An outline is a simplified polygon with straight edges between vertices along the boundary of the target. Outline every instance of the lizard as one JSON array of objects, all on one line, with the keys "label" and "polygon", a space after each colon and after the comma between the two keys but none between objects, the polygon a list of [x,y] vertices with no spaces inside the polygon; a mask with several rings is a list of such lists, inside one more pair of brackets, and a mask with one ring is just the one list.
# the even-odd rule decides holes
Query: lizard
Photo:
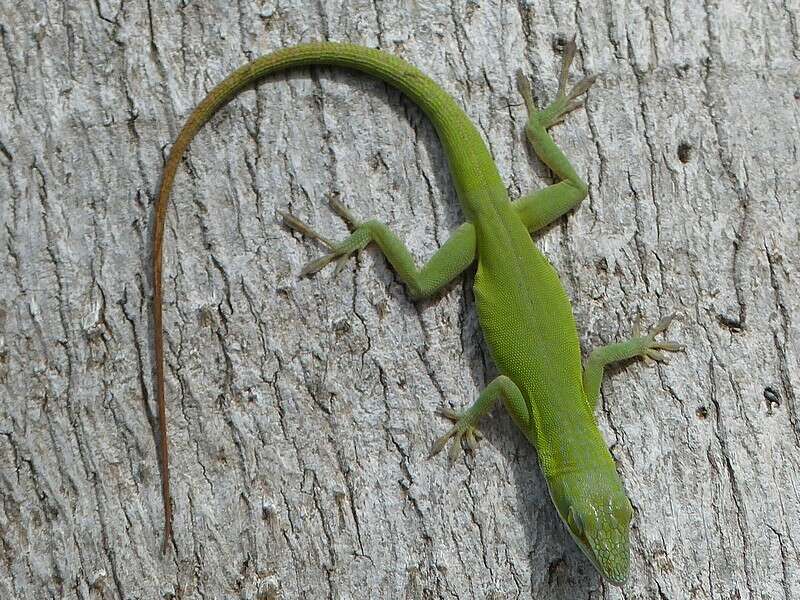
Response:
[{"label": "lizard", "polygon": [[438,412],[455,424],[431,446],[431,457],[451,442],[448,456],[455,461],[464,445],[473,450],[481,436],[476,424],[500,399],[516,424],[535,449],[553,503],[568,532],[604,579],[614,585],[624,585],[630,570],[629,528],[634,512],[594,414],[606,365],[639,357],[650,363],[667,360],[664,352],[684,349],[678,343],[654,339],[670,325],[671,315],[642,335],[635,326],[631,339],[594,349],[583,364],[571,303],[555,270],[530,236],[578,206],[590,191],[548,131],[584,103],[581,98],[595,82],[595,76],[585,77],[567,92],[569,69],[577,49],[574,38],[564,46],[557,96],[544,110],[536,106],[527,76],[517,71],[517,85],[527,110],[526,135],[536,154],[559,181],[512,202],[484,139],[458,103],[441,87],[408,62],[382,51],[354,45],[326,42],[304,44],[275,51],[243,65],[217,84],[188,116],[165,161],[155,208],[152,263],[155,384],[158,412],[164,522],[164,553],[172,534],[163,342],[163,249],[166,212],[177,169],[192,139],[206,122],[229,101],[267,75],[298,67],[335,66],[374,76],[409,97],[431,120],[444,150],[465,220],[421,268],[404,244],[385,224],[375,220],[361,222],[336,199],[331,206],[350,227],[351,234],[340,242],[331,241],[288,212],[281,213],[286,226],[321,242],[329,251],[303,268],[302,275],[311,275],[334,261],[338,273],[352,255],[374,242],[386,258],[414,300],[432,296],[476,262],[473,288],[479,323],[499,373],[463,413],[444,407]]}]

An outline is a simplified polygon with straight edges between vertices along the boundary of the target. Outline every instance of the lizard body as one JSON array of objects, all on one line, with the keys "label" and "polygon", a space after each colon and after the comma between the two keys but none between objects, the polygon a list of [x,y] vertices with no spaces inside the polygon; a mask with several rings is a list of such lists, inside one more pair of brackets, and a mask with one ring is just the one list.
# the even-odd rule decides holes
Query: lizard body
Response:
[{"label": "lizard body", "polygon": [[448,454],[456,458],[463,442],[474,448],[477,420],[500,399],[536,450],[553,502],[574,539],[605,579],[620,586],[629,574],[629,525],[633,512],[594,416],[604,365],[628,358],[664,359],[659,350],[679,350],[678,344],[654,341],[654,336],[667,328],[667,318],[647,334],[595,350],[582,368],[579,342],[570,302],[555,270],[533,242],[530,235],[578,205],[589,191],[546,130],[581,105],[576,99],[590,88],[594,78],[586,78],[566,93],[567,72],[575,52],[574,41],[566,46],[557,99],[544,110],[536,109],[526,80],[518,73],[518,82],[529,113],[526,134],[537,154],[562,181],[512,203],[493,160],[479,132],[456,102],[442,88],[405,61],[380,51],[344,44],[322,43],[297,46],[266,55],[240,67],[215,87],[189,116],[167,158],[156,205],[153,262],[154,286],[153,303],[157,399],[159,416],[166,545],[172,534],[166,421],[162,310],[162,251],[167,204],[177,168],[193,137],[215,112],[244,89],[269,74],[303,66],[332,65],[367,73],[402,91],[429,116],[442,142],[466,221],[422,268],[417,268],[410,253],[386,226],[376,221],[359,223],[340,203],[332,206],[350,224],[353,233],[341,243],[330,242],[290,214],[283,214],[287,225],[324,243],[331,252],[305,266],[304,274],[315,272],[334,260],[340,270],[349,256],[373,242],[378,245],[414,298],[429,297],[476,261],[475,300],[484,337],[501,374],[491,382],[464,414],[445,409],[441,412],[456,424],[432,446],[432,456],[453,440]]}]

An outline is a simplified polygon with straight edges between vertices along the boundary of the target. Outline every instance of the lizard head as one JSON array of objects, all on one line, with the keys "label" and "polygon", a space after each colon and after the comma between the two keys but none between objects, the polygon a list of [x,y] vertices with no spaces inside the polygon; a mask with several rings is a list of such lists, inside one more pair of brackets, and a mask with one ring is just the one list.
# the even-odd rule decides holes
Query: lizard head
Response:
[{"label": "lizard head", "polygon": [[554,477],[548,481],[552,498],[561,517],[575,541],[603,577],[612,584],[622,586],[628,578],[630,558],[629,547],[629,527],[634,512],[615,470],[611,469],[613,476],[609,471],[578,473]]}]

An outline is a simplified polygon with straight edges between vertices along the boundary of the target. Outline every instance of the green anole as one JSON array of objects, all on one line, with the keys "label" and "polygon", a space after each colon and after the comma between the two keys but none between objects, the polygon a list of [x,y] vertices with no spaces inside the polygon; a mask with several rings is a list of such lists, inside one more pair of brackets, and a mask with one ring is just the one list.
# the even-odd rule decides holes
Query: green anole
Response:
[{"label": "green anole", "polygon": [[530,235],[579,205],[589,190],[547,131],[582,103],[577,99],[591,87],[595,77],[584,78],[567,93],[568,71],[576,50],[574,39],[565,46],[557,96],[543,111],[536,108],[527,79],[517,72],[518,85],[528,111],[525,131],[534,151],[561,181],[511,203],[494,161],[476,128],[451,96],[413,66],[385,52],[347,44],[315,43],[284,49],[259,58],[239,68],[215,87],[189,116],[166,160],[156,207],[153,258],[153,306],[156,378],[165,523],[164,550],[172,536],[166,420],[162,309],[162,250],[167,206],[176,171],[184,153],[198,130],[228,101],[266,75],[300,66],[331,65],[367,73],[402,91],[430,117],[442,143],[466,220],[424,266],[418,268],[404,244],[382,222],[360,222],[336,201],[332,206],[350,226],[352,234],[341,242],[327,240],[290,214],[282,214],[288,226],[323,243],[330,252],[305,266],[303,274],[312,274],[334,260],[338,273],[352,254],[375,242],[415,299],[431,296],[477,261],[474,292],[480,324],[500,375],[490,382],[470,407],[461,414],[447,408],[439,412],[456,424],[432,446],[431,455],[440,452],[451,439],[450,459],[457,458],[463,443],[472,449],[478,441],[477,421],[501,399],[517,425],[535,448],[555,507],[577,544],[602,575],[612,584],[623,585],[629,573],[629,525],[634,513],[594,415],[604,369],[609,363],[639,357],[649,362],[665,360],[662,351],[681,351],[679,344],[655,340],[655,336],[666,329],[672,317],[664,319],[648,333],[594,350],[582,366],[578,336],[569,300],[555,270],[533,242]]}]

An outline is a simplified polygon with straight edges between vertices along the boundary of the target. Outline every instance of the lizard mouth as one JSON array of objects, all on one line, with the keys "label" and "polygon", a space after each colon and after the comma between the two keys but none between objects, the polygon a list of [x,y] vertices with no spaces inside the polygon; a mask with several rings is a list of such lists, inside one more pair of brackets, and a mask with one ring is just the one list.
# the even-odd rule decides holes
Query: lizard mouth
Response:
[{"label": "lizard mouth", "polygon": [[597,538],[593,536],[587,536],[586,544],[583,548],[588,557],[604,578],[613,585],[621,587],[628,580],[630,557],[627,536],[601,536]]},{"label": "lizard mouth", "polygon": [[626,532],[616,520],[606,520],[604,528],[597,528],[585,529],[581,520],[570,511],[566,519],[562,518],[570,535],[587,558],[606,581],[615,586],[620,587],[625,584],[629,576],[630,557],[629,548],[629,540]]}]

